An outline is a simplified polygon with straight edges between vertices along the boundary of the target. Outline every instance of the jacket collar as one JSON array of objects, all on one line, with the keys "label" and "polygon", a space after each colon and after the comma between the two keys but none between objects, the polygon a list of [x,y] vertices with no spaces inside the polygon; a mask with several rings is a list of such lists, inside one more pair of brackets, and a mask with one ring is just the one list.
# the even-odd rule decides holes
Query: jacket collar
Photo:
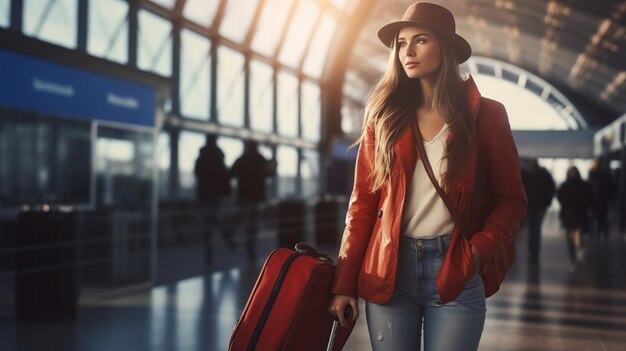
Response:
[{"label": "jacket collar", "polygon": [[[404,170],[407,178],[410,178],[414,169],[417,157],[417,153],[415,144],[415,140],[411,128],[406,127],[394,145],[394,151]],[[464,83],[467,96],[468,105],[468,109],[475,123],[480,102],[481,95],[472,77],[470,75]]]},{"label": "jacket collar", "polygon": [[476,85],[472,76],[470,75],[464,83],[467,96],[468,105],[470,114],[475,122],[475,118],[476,119],[480,103],[481,95]]}]

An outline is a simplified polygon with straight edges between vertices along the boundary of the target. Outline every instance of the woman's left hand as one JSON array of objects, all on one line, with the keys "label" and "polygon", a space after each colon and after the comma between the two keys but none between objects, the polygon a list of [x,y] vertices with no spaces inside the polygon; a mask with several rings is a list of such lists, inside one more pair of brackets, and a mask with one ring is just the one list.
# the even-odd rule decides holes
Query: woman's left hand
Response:
[{"label": "woman's left hand", "polygon": [[474,270],[474,275],[477,275],[482,273],[482,262],[480,258],[480,256],[478,252],[473,245],[470,244],[471,250],[473,256],[475,271]]}]

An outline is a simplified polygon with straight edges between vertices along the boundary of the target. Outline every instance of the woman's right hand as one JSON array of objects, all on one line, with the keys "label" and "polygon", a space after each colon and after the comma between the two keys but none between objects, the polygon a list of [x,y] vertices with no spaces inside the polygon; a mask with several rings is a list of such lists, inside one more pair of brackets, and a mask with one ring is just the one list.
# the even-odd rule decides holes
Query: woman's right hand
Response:
[{"label": "woman's right hand", "polygon": [[333,295],[328,310],[330,314],[337,317],[341,326],[345,328],[349,328],[349,322],[346,317],[345,312],[348,306],[352,311],[352,322],[354,322],[358,319],[359,312],[357,299],[353,297],[344,295]]}]

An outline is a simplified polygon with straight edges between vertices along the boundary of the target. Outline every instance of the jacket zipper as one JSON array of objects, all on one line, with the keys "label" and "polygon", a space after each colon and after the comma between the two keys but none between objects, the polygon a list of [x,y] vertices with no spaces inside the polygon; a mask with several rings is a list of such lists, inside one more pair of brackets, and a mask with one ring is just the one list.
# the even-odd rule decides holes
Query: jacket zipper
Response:
[{"label": "jacket zipper", "polygon": [[286,276],[288,270],[295,259],[302,254],[295,252],[289,256],[281,269],[277,280],[273,288],[272,292],[264,309],[260,319],[255,329],[250,343],[248,347],[248,351],[253,351],[255,348],[259,338],[262,331],[275,301]]}]

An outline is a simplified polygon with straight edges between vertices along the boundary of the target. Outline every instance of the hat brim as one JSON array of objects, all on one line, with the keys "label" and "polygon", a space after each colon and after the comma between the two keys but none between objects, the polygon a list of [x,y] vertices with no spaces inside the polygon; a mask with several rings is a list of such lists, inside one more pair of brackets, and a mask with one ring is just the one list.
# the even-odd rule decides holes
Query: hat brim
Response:
[{"label": "hat brim", "polygon": [[396,22],[393,22],[383,26],[378,30],[378,37],[385,46],[391,47],[396,34],[401,28],[408,26],[417,26],[432,29],[443,35],[445,38],[449,39],[456,54],[457,63],[460,64],[466,61],[471,56],[472,50],[468,42],[462,37],[457,34],[453,34],[451,35],[431,24],[417,21],[400,21]]}]

